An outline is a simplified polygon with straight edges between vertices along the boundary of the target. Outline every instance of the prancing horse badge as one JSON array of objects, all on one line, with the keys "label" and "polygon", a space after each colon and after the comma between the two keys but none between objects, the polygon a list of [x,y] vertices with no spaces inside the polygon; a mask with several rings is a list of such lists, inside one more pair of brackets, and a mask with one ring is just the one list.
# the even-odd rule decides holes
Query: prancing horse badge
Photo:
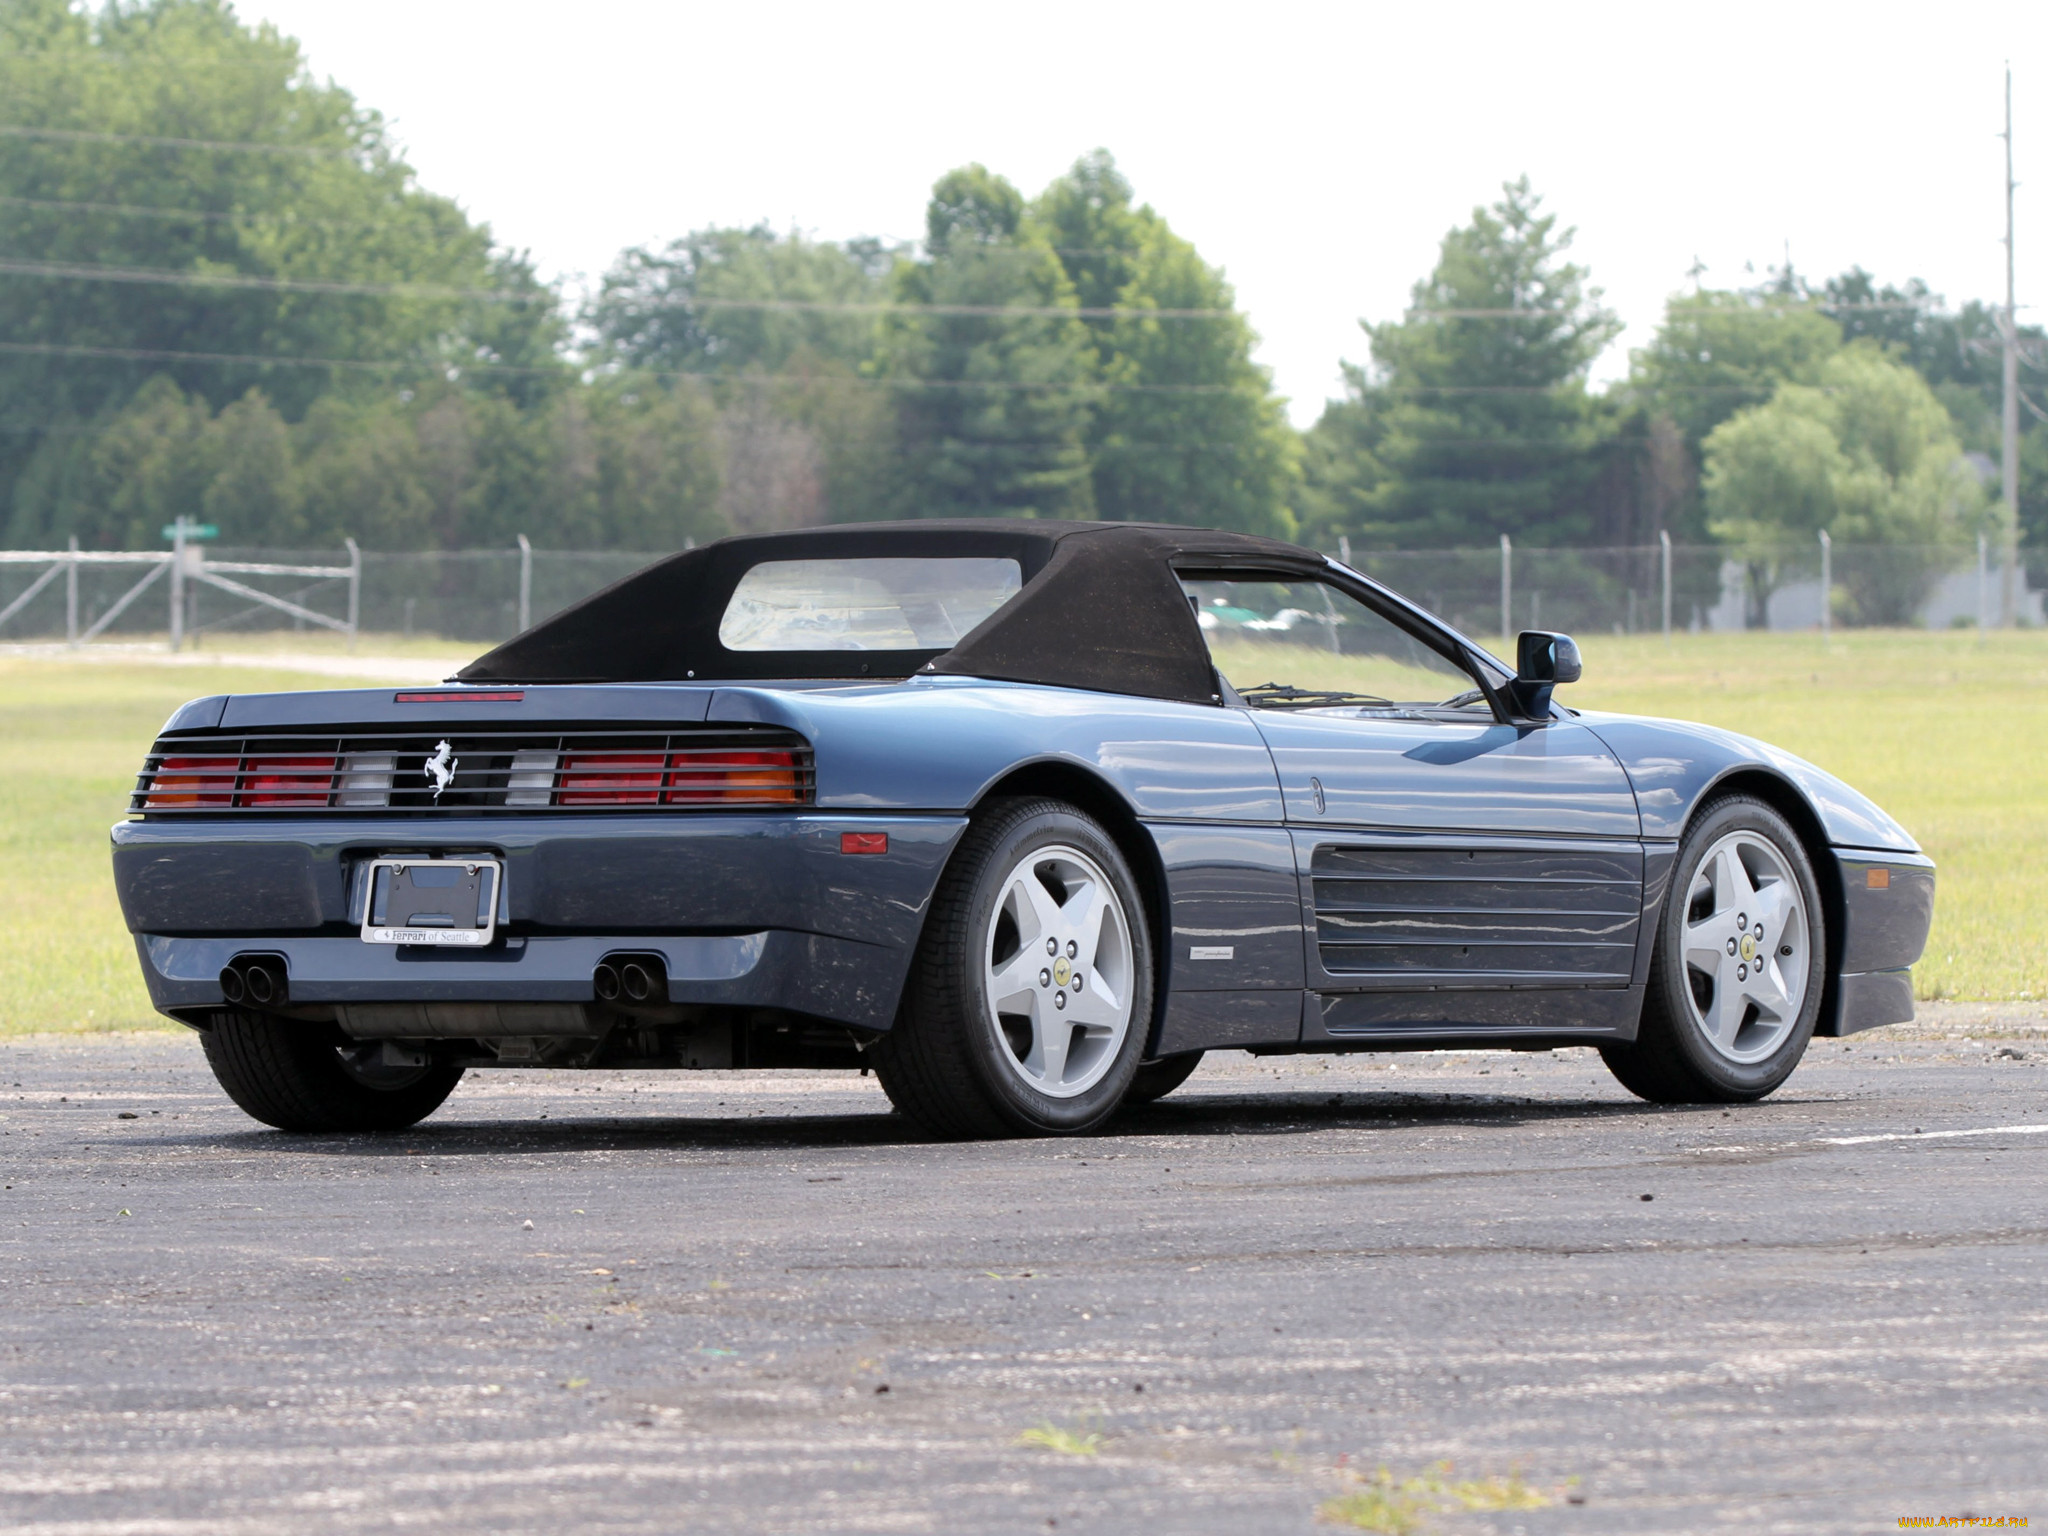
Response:
[{"label": "prancing horse badge", "polygon": [[426,775],[433,783],[432,797],[437,801],[452,782],[460,760],[452,755],[451,743],[444,738],[438,745],[433,755],[424,762],[423,769]]}]

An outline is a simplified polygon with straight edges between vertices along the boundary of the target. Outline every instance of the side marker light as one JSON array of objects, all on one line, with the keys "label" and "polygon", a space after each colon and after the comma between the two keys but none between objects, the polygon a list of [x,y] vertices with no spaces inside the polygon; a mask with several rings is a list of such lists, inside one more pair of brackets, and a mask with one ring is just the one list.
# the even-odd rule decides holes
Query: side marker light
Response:
[{"label": "side marker light", "polygon": [[1891,869],[1884,867],[1872,867],[1866,870],[1866,888],[1874,890],[1889,889]]},{"label": "side marker light", "polygon": [[888,850],[888,837],[886,833],[871,833],[843,832],[840,836],[840,853],[851,855],[874,854],[886,854]]}]

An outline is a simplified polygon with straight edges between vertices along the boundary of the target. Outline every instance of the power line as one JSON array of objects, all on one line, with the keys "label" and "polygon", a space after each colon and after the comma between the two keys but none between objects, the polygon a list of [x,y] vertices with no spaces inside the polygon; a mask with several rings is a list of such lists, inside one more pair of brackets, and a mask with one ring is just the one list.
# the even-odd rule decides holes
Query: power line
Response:
[{"label": "power line", "polygon": [[[421,284],[350,282],[266,277],[224,273],[200,273],[91,264],[0,260],[0,274],[59,280],[111,282],[365,296],[467,299],[495,302],[529,302],[543,296],[537,293]],[[897,314],[955,317],[1084,318],[1195,320],[1242,318],[1236,310],[1002,305],[968,305],[692,297],[644,304],[642,308],[804,313]]]},{"label": "power line", "polygon": [[[213,353],[168,349],[102,347],[49,343],[0,342],[0,354],[261,367],[318,368],[390,373],[415,370],[452,379],[466,372],[522,376],[567,376],[576,370],[568,363],[559,368],[480,362],[348,359],[285,355]],[[732,374],[706,370],[633,370],[629,376],[665,381],[696,379],[734,383],[788,383],[873,388],[1016,392],[1080,391],[1085,392],[1207,395],[1240,393],[1237,386],[1224,384],[1154,385],[1066,381],[930,380],[791,373]]]},{"label": "power line", "polygon": [[247,141],[221,141],[165,136],[131,135],[92,131],[42,128],[25,125],[0,124],[0,136],[56,142],[126,144],[153,147],[312,157],[353,157],[358,151],[352,147],[293,145]]},{"label": "power line", "polygon": [[[534,302],[554,294],[427,284],[344,282],[89,264],[0,260],[0,274],[56,280],[113,282],[359,296],[386,296],[495,302]],[[958,317],[1144,320],[1229,320],[1249,318],[1234,309],[1001,305],[963,305],[689,296],[640,302],[637,309]],[[1562,318],[1565,312],[1519,308],[1410,311],[1408,319]],[[1756,308],[1703,312],[1728,316],[1758,316],[1833,309],[1919,310],[1927,306],[1903,304],[1785,306],[1775,310]]]},{"label": "power line", "polygon": [[[235,366],[337,369],[384,372],[414,369],[431,372],[437,365],[421,360],[377,360],[278,355],[221,353],[168,349],[101,347],[71,344],[0,342],[0,354],[81,358],[120,361],[149,361],[206,363]],[[573,371],[568,364],[559,369],[473,362],[464,364],[440,363],[440,370],[491,372],[527,375],[566,373]]]},{"label": "power line", "polygon": [[[202,273],[93,264],[0,260],[0,274],[64,281],[91,281],[355,296],[379,296],[526,303],[555,298],[551,290],[543,292],[473,288],[430,284],[351,282],[267,277],[235,273]],[[638,309],[962,317],[1192,321],[1248,319],[1235,309],[938,304],[730,298],[690,296],[641,302]],[[1694,311],[1717,316],[1768,317],[1790,313],[1835,310],[1922,310],[1930,307],[1900,302]],[[1410,311],[1407,319],[1564,318],[1564,311],[1505,308]]]},{"label": "power line", "polygon": [[1953,313],[1937,303],[1906,300],[1894,301],[1836,301],[1824,298],[1815,298],[1809,301],[1725,308],[1682,304],[1667,309],[1667,314],[1707,317],[1772,316],[1799,313],[1872,312],[1921,312],[1939,314]]},{"label": "power line", "polygon": [[[1235,309],[1191,308],[936,305],[764,299],[732,299],[695,295],[642,301],[638,308],[814,313],[911,314],[1053,318],[1185,320],[1243,318]],[[58,279],[239,287],[285,291],[463,298],[500,302],[527,302],[537,296],[526,292],[401,284],[353,284],[57,263],[0,262],[0,273]],[[1798,313],[1954,313],[1938,303],[1915,301],[1834,301],[1819,297],[1810,301],[1724,308],[1688,305],[1667,308],[1666,323],[1680,317],[1775,318]],[[3,205],[160,219],[220,222],[264,217],[242,210],[185,210],[123,204],[0,196]],[[1568,311],[1523,307],[1461,307],[1407,311],[1391,325],[1423,320],[1555,319],[1568,317]],[[266,146],[0,127],[0,135],[251,149]],[[288,219],[288,222],[327,227],[387,227],[393,220]],[[1126,251],[1052,247],[1058,254],[1084,256],[1136,255]]]},{"label": "power line", "polygon": [[[1796,313],[1883,312],[1953,313],[1936,304],[1907,301],[1863,302],[1840,302],[1818,299],[1806,303],[1758,305],[1724,308],[1683,305],[1666,307],[1666,321],[1682,315],[1721,318],[1774,318]],[[1402,319],[1562,318],[1568,311],[1520,308],[1465,308],[1406,311]]]},{"label": "power line", "polygon": [[0,196],[0,205],[31,208],[55,212],[72,212],[169,221],[222,222],[245,220],[253,222],[269,218],[296,227],[383,228],[398,223],[395,219],[342,219],[307,216],[289,213],[281,217],[257,213],[246,209],[222,210],[198,210],[87,201]]},{"label": "power line", "polygon": [[[390,360],[329,358],[297,355],[216,353],[171,349],[104,347],[50,343],[0,342],[0,355],[201,364],[261,368],[311,368],[392,374],[411,370],[452,381],[466,373],[518,376],[566,376],[576,371],[572,363],[557,368],[473,361]],[[1200,396],[1241,394],[1240,386],[1225,384],[1130,384],[1078,381],[944,380],[804,373],[731,373],[708,370],[634,370],[613,377],[646,378],[658,381],[704,380],[739,385],[788,383],[812,386],[977,392],[1058,392]],[[1401,396],[1550,395],[1554,386],[1530,385],[1374,386],[1375,394]],[[1748,394],[1765,392],[1760,385],[1670,386],[1663,393],[1694,394]],[[1490,438],[1473,441],[1502,442],[1507,439]]]},{"label": "power line", "polygon": [[0,274],[59,280],[238,289],[351,296],[384,296],[439,299],[469,299],[498,302],[532,302],[542,299],[555,300],[552,291],[528,292],[423,284],[352,282],[264,277],[237,273],[203,273],[90,264],[0,260]]},{"label": "power line", "polygon": [[[0,196],[0,205],[35,208],[54,212],[68,211],[171,220],[184,219],[213,222],[262,217],[247,210],[208,210],[178,209],[155,206],[108,203],[86,200]],[[1057,255],[1084,258],[1136,258],[1144,254],[1138,249],[1054,247],[1049,247]],[[296,224],[341,227],[381,227],[391,220],[353,220],[292,216],[289,221]],[[893,237],[874,237],[885,248],[909,249],[921,242],[899,240]],[[822,244],[845,246],[851,242],[827,241]]]},{"label": "power line", "polygon": [[830,301],[729,299],[691,297],[652,304],[643,307],[804,313],[823,312],[979,317],[1200,320],[1244,319],[1238,311],[1231,309],[1180,309],[1115,306],[1106,307],[997,305],[957,305],[885,302],[849,303]]}]

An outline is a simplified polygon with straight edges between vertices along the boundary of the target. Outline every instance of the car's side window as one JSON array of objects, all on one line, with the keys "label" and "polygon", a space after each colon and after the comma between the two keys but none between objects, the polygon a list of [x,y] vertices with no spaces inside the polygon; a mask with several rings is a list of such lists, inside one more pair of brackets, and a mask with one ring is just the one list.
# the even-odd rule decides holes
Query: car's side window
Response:
[{"label": "car's side window", "polygon": [[1326,582],[1275,577],[1215,578],[1206,576],[1182,578],[1217,671],[1250,704],[1263,707],[1376,706],[1409,708],[1469,705],[1487,707],[1473,675],[1396,623]]}]

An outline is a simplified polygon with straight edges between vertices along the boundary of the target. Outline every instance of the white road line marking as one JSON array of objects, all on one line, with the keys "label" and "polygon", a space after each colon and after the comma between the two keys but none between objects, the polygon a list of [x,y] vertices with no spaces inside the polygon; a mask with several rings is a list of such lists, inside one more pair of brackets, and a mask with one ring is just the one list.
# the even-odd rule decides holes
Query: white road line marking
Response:
[{"label": "white road line marking", "polygon": [[2048,1124],[2032,1124],[1929,1132],[1895,1133],[1839,1138],[1818,1138],[1823,1144],[1848,1146],[1884,1142],[1962,1138],[1995,1135],[2033,1135],[2048,1134]]},{"label": "white road line marking", "polygon": [[2048,1124],[2032,1124],[1929,1132],[1890,1133],[1851,1137],[1820,1138],[1771,1144],[1716,1144],[1685,1148],[1687,1152],[1695,1154],[1766,1152],[1815,1145],[1850,1146],[1891,1142],[1905,1142],[2001,1135],[2048,1135]]}]

